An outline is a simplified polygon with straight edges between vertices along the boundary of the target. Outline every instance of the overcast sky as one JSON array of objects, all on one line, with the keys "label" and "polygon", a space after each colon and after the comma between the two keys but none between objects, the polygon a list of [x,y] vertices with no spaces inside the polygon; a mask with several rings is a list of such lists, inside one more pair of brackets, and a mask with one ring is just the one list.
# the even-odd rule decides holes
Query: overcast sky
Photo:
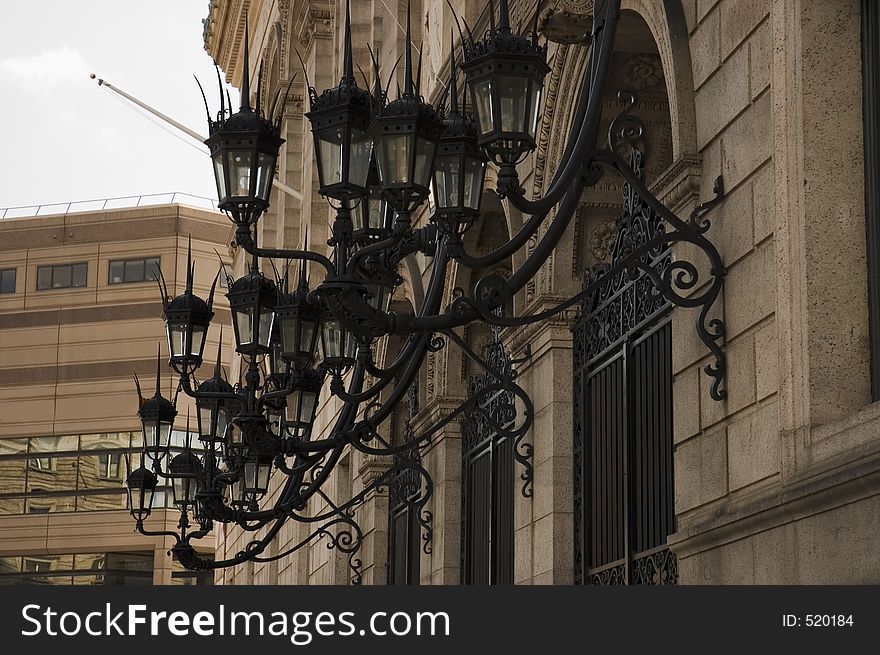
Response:
[{"label": "overcast sky", "polygon": [[208,14],[208,0],[41,0],[4,3],[0,31],[0,130],[0,208],[177,191],[217,198],[212,174],[206,148],[168,126],[155,124],[118,100],[88,76],[92,72],[203,135],[207,133],[205,109],[192,74],[197,74],[205,87],[212,113],[216,112],[218,100],[216,78],[211,60],[203,48],[201,20]]}]

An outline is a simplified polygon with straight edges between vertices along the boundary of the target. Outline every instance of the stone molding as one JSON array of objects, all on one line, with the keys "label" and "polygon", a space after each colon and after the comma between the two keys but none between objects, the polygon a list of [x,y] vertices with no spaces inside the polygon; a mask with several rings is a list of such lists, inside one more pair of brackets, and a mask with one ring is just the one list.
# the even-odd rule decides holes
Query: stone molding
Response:
[{"label": "stone molding", "polygon": [[880,494],[880,443],[874,443],[863,449],[846,453],[850,460],[842,464],[825,466],[822,471],[802,476],[786,485],[768,484],[737,501],[740,495],[726,496],[722,499],[724,510],[716,503],[711,503],[696,515],[678,517],[680,527],[677,533],[670,535],[669,543],[679,558],[685,558],[824,512]]}]

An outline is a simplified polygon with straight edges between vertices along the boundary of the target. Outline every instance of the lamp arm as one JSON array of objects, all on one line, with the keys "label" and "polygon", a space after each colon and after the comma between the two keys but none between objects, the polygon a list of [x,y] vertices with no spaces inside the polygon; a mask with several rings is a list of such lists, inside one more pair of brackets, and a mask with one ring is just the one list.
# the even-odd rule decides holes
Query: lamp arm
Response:
[{"label": "lamp arm", "polygon": [[204,392],[192,389],[192,383],[188,375],[182,374],[179,381],[178,389],[184,392],[188,396],[197,400],[205,400],[216,399],[227,400],[241,403],[242,398],[238,395],[234,393],[224,392]]},{"label": "lamp arm", "polygon": [[235,235],[236,241],[248,254],[263,258],[271,258],[301,260],[313,261],[324,267],[328,273],[328,277],[336,277],[336,270],[331,260],[320,253],[305,250],[271,249],[257,247],[248,225],[244,224],[238,224]]},{"label": "lamp arm", "polygon": [[[574,124],[577,131],[570,132],[567,142],[566,153],[568,157],[563,156],[561,170],[557,172],[545,198],[529,201],[523,195],[517,179],[515,167],[503,167],[500,175],[499,194],[509,196],[511,204],[524,213],[531,214],[548,212],[564,197],[570,186],[580,173],[581,165],[584,160],[580,153],[590,150],[596,146],[603,107],[603,96],[614,50],[617,21],[619,16],[620,0],[608,0],[599,11],[604,13],[594,14],[593,35],[593,44],[590,50],[579,99],[578,109],[585,93],[588,97],[585,109]],[[504,179],[509,181],[505,186]]]}]

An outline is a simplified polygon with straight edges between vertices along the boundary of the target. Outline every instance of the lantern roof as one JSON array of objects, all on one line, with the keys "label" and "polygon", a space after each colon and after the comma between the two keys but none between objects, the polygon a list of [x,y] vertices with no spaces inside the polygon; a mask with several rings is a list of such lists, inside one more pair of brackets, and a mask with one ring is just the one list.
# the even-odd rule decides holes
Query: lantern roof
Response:
[{"label": "lantern roof", "polygon": [[154,396],[147,398],[143,396],[137,375],[133,376],[136,386],[139,399],[139,409],[138,413],[141,417],[146,413],[157,413],[161,415],[169,416],[173,418],[177,413],[175,404],[161,395],[161,345],[157,350],[157,366],[156,383]]},{"label": "lantern roof", "polygon": [[209,322],[213,316],[212,308],[214,295],[219,274],[214,278],[207,302],[193,293],[194,267],[192,260],[191,235],[188,239],[187,260],[187,275],[184,293],[169,300],[165,281],[160,268],[159,275],[159,285],[162,292],[163,304],[166,315],[170,312],[189,312],[193,322],[205,324]]},{"label": "lantern roof", "polygon": [[134,470],[127,476],[126,483],[129,489],[147,489],[151,490],[156,488],[158,483],[158,476],[153,472],[142,465]]},{"label": "lantern roof", "polygon": [[168,465],[169,473],[173,475],[195,475],[199,473],[201,469],[201,463],[198,457],[190,450],[186,449],[171,459]]},{"label": "lantern roof", "polygon": [[250,293],[255,292],[264,293],[275,293],[277,288],[275,282],[261,273],[256,267],[252,267],[248,273],[234,281],[229,287],[229,294]]}]

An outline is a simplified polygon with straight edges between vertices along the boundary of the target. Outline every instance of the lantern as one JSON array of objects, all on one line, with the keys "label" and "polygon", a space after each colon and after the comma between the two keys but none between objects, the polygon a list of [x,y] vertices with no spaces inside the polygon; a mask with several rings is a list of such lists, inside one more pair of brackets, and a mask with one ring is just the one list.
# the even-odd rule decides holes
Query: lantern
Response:
[{"label": "lantern", "polygon": [[168,449],[173,423],[177,413],[174,403],[162,396],[160,388],[161,384],[161,354],[157,359],[157,371],[155,392],[153,397],[147,399],[142,396],[139,382],[136,376],[135,378],[139,399],[139,408],[138,413],[142,426],[142,449],[149,456],[156,459],[161,458]]},{"label": "lantern", "polygon": [[202,465],[198,458],[191,450],[188,449],[178,454],[169,462],[168,470],[172,480],[172,489],[174,504],[182,508],[195,503],[196,494],[201,485]]},{"label": "lantern", "polygon": [[486,158],[478,145],[476,127],[473,118],[463,110],[459,113],[455,58],[453,49],[451,66],[450,93],[450,110],[445,122],[446,130],[440,142],[432,181],[430,203],[431,213],[440,228],[445,231],[461,234],[479,214],[485,176]]},{"label": "lantern", "polygon": [[407,16],[404,90],[399,98],[380,109],[369,130],[373,138],[381,187],[385,197],[397,212],[405,213],[410,212],[422,203],[428,195],[436,149],[445,128],[434,108],[421,100],[419,90],[413,80],[410,18],[408,10]]},{"label": "lantern", "polygon": [[500,0],[500,18],[497,29],[490,31],[481,42],[465,41],[465,59],[461,68],[465,72],[476,115],[478,142],[497,163],[515,164],[527,153],[535,149],[537,124],[540,116],[540,105],[544,79],[549,70],[546,48],[539,45],[536,33],[531,37],[512,33],[509,22],[507,0]]},{"label": "lantern", "polygon": [[314,422],[318,406],[318,400],[322,384],[322,379],[319,373],[313,369],[307,369],[298,374],[294,382],[294,390],[287,398],[287,408],[284,426],[286,433],[290,436],[302,439],[308,439]]},{"label": "lantern", "polygon": [[226,398],[214,396],[218,394],[234,394],[234,389],[230,383],[222,378],[220,364],[220,351],[218,347],[217,363],[213,377],[201,383],[197,389],[196,397],[197,415],[200,440],[211,443],[224,441],[232,414],[232,405],[236,402]]},{"label": "lantern", "polygon": [[374,144],[368,133],[371,117],[371,96],[369,92],[358,87],[353,72],[351,41],[350,8],[347,6],[343,60],[343,75],[339,85],[322,93],[319,97],[314,88],[309,88],[311,109],[306,115],[311,124],[314,139],[319,178],[319,191],[322,195],[342,201],[358,198],[366,192],[368,174]]},{"label": "lantern", "polygon": [[241,92],[241,104],[238,112],[227,117],[223,105],[217,122],[209,119],[210,135],[205,142],[210,150],[218,196],[218,206],[220,210],[228,212],[237,224],[253,224],[268,207],[278,152],[284,141],[280,136],[280,120],[273,121],[263,115],[258,91],[256,108],[250,107],[249,52],[248,39],[245,33],[244,74]]},{"label": "lantern", "polygon": [[353,334],[347,330],[339,320],[332,316],[328,316],[322,321],[321,339],[323,354],[323,363],[330,371],[339,374],[345,369],[353,365],[357,351],[357,344]]},{"label": "lantern", "polygon": [[142,465],[129,474],[126,481],[128,492],[129,507],[131,515],[138,521],[143,521],[151,512],[155,492],[158,482],[157,475]]},{"label": "lantern", "polygon": [[291,364],[295,370],[302,370],[311,366],[316,354],[318,336],[322,315],[322,311],[319,305],[310,301],[308,284],[303,266],[300,272],[298,287],[294,292],[280,296],[275,311],[276,319],[280,327],[280,357]]},{"label": "lantern", "polygon": [[269,352],[274,318],[274,308],[276,300],[276,284],[264,276],[254,267],[249,273],[231,284],[227,296],[229,300],[238,352],[245,355],[265,354]]}]

